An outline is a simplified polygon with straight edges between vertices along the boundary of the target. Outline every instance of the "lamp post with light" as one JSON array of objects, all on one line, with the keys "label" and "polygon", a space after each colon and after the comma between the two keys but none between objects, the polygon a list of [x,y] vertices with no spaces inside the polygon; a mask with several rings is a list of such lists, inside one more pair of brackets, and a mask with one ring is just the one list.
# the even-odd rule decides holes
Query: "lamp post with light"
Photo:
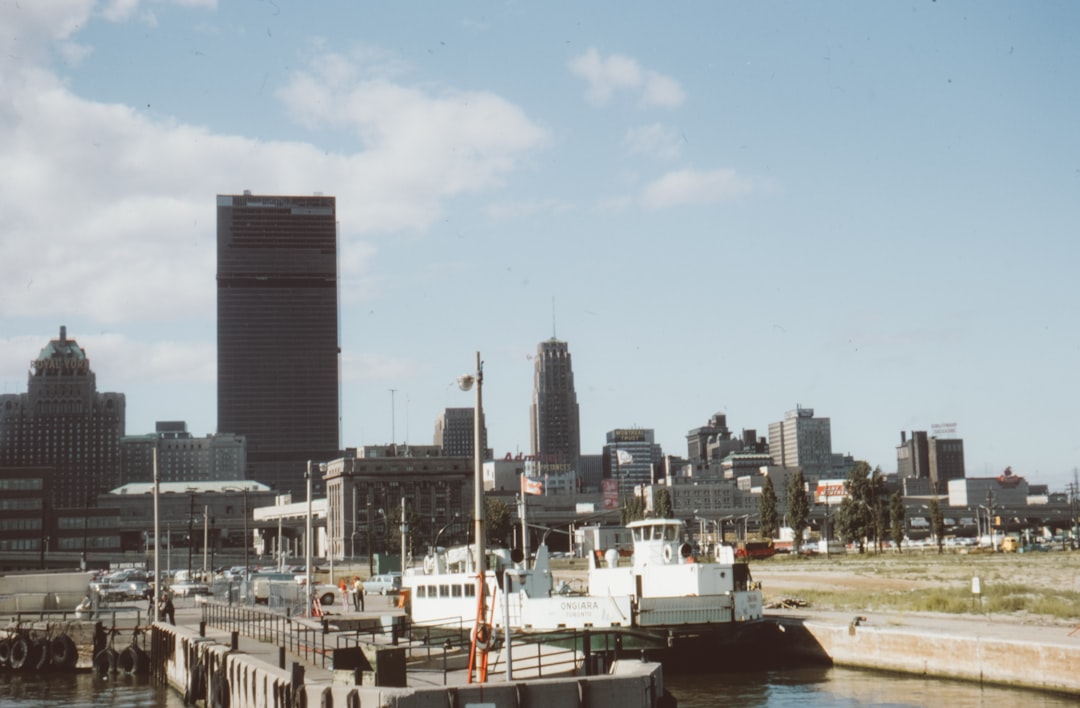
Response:
[{"label": "lamp post with light", "polygon": [[[312,596],[311,583],[311,460],[308,460],[308,468],[303,477],[308,480],[308,523],[305,535],[305,562],[305,586],[303,586],[303,590],[307,596],[308,608],[306,614],[311,614],[311,600]],[[319,465],[320,471],[326,472],[326,463],[322,461]]]},{"label": "lamp post with light", "polygon": [[475,526],[476,567],[481,588],[485,571],[485,552],[483,490],[483,457],[481,428],[482,420],[482,391],[483,373],[480,353],[476,352],[476,373],[459,376],[457,382],[461,390],[468,391],[475,385],[476,395],[474,414],[474,505]]}]

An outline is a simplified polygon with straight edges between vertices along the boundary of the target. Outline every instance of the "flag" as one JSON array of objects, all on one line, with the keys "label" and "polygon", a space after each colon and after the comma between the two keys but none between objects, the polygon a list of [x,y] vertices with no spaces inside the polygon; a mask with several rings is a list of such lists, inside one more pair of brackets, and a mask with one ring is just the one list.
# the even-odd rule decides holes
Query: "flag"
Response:
[{"label": "flag", "polygon": [[627,451],[622,449],[617,449],[616,451],[617,465],[628,465],[633,463],[633,458],[631,454]]}]

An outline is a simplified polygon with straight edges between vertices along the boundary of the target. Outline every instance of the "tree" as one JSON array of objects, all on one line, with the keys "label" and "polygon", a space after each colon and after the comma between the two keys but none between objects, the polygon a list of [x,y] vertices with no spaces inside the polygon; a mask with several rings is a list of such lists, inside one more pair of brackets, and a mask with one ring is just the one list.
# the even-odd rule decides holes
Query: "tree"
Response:
[{"label": "tree", "polygon": [[859,553],[866,553],[866,538],[874,536],[874,517],[871,503],[873,494],[870,482],[870,465],[860,460],[851,470],[843,487],[847,493],[840,503],[840,507],[836,515],[836,530],[845,541],[859,546]]},{"label": "tree", "polygon": [[803,472],[800,468],[788,477],[787,490],[787,512],[788,522],[793,531],[793,545],[796,553],[801,552],[803,532],[809,522],[809,504],[807,499]]},{"label": "tree", "polygon": [[667,519],[674,518],[674,513],[673,504],[670,491],[667,487],[660,487],[655,494],[654,501],[654,505],[657,517]]},{"label": "tree", "polygon": [[887,516],[888,512],[888,502],[887,491],[884,477],[881,472],[880,467],[876,467],[870,479],[870,493],[869,504],[873,521],[873,530],[876,546],[879,553],[883,551],[888,532]]},{"label": "tree", "polygon": [[779,522],[777,508],[777,497],[771,476],[766,476],[760,499],[759,517],[760,521],[760,534],[763,538],[770,539],[776,536]]},{"label": "tree", "polygon": [[938,550],[939,554],[943,553],[944,537],[945,528],[944,523],[944,518],[937,498],[933,497],[930,502],[929,509],[931,528]]},{"label": "tree", "polygon": [[895,543],[898,551],[902,551],[902,544],[904,539],[905,517],[905,510],[901,493],[898,491],[892,494],[889,501],[889,505],[891,526],[891,538]]},{"label": "tree", "polygon": [[512,523],[509,507],[503,500],[495,497],[485,497],[486,541],[491,544],[506,546],[511,531]]},{"label": "tree", "polygon": [[640,520],[645,518],[645,503],[643,499],[636,495],[632,495],[624,499],[621,511],[621,521],[624,526],[633,521]]}]

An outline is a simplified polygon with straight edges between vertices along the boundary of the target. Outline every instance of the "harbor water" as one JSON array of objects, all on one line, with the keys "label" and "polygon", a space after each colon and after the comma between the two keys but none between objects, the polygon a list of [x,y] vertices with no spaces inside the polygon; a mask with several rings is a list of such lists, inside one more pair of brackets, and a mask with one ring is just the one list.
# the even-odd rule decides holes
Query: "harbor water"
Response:
[{"label": "harbor water", "polygon": [[[726,705],[739,706],[821,708],[841,706],[870,706],[905,707],[947,705],[951,708],[968,708],[1023,704],[1027,708],[1054,708],[1077,705],[1077,697],[958,682],[839,668],[815,668],[768,672],[704,675],[668,674],[664,679],[681,708],[709,708]],[[89,673],[41,675],[0,672],[0,704],[6,708],[30,706],[62,706],[66,708],[117,707],[151,707],[182,708],[183,700],[175,691],[153,685],[147,677],[120,676],[107,679],[98,678]]]}]

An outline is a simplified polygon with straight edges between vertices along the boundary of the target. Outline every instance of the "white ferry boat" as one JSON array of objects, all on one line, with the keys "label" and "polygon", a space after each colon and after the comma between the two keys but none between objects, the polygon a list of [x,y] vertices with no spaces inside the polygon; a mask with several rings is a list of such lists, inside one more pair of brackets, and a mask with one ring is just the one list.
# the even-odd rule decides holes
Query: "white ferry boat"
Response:
[{"label": "white ferry boat", "polygon": [[663,629],[738,623],[762,619],[762,594],[749,577],[749,565],[736,562],[733,548],[721,546],[714,561],[696,562],[687,541],[684,521],[676,519],[647,519],[627,524],[634,542],[631,564],[620,567],[615,549],[590,559],[587,592],[572,593],[565,583],[555,589],[547,547],[541,544],[532,567],[513,561],[509,550],[488,551],[483,600],[478,597],[479,581],[471,548],[457,548],[428,555],[422,569],[414,569],[403,577],[403,587],[407,592],[410,619],[414,625],[473,626],[475,622],[496,629],[508,627],[516,631],[546,631],[559,629],[612,628]]}]

